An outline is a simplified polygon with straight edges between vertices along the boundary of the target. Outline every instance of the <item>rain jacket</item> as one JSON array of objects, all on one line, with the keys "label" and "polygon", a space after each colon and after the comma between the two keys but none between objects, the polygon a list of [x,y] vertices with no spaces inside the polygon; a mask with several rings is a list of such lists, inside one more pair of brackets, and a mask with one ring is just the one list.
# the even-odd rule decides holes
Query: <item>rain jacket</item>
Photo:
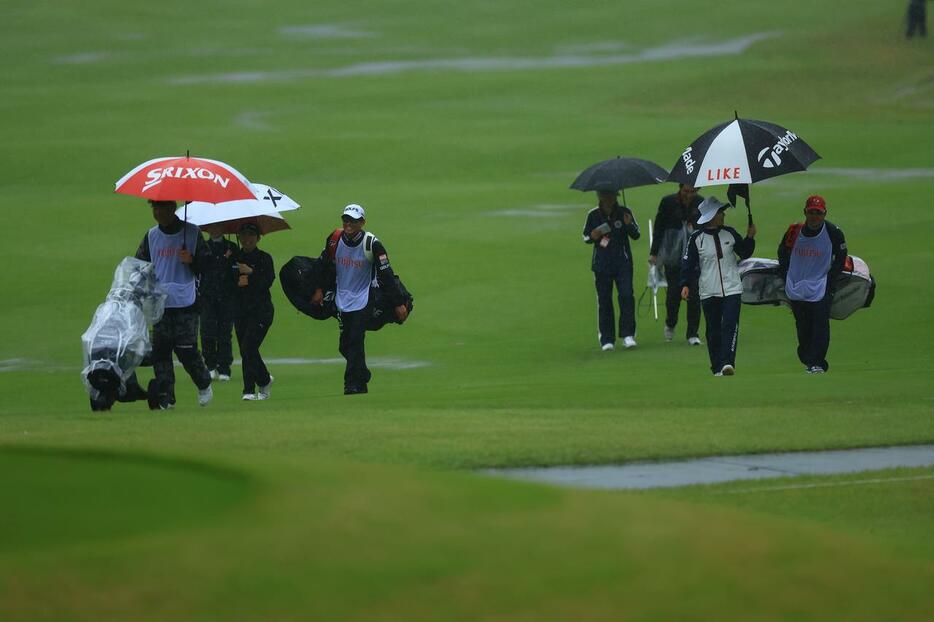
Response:
[{"label": "rain jacket", "polygon": [[[592,257],[592,271],[596,273],[616,274],[625,269],[632,271],[632,254],[629,239],[637,240],[640,236],[640,230],[632,211],[627,207],[616,205],[608,218],[598,206],[589,212],[583,230],[583,242],[594,245]],[[599,240],[595,241],[590,237],[592,230],[605,223],[610,225],[611,231]],[[623,214],[629,214],[632,219],[628,226],[623,223]]]},{"label": "rain jacket", "polygon": [[725,297],[743,293],[741,277],[737,265],[737,254],[741,260],[750,257],[755,250],[755,240],[751,238],[741,238],[733,228],[725,226],[714,229],[701,229],[694,232],[689,239],[687,250],[682,260],[681,278],[680,287],[689,286],[693,279],[699,279],[699,295],[702,300],[713,297]]}]

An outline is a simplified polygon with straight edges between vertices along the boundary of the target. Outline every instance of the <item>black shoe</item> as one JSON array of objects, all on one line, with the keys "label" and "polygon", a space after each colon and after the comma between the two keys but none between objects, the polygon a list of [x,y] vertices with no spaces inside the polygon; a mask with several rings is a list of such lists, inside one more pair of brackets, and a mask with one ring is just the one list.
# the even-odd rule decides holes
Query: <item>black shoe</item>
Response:
[{"label": "black shoe", "polygon": [[344,392],[345,395],[362,394],[369,393],[366,385],[362,386],[353,386],[345,387]]}]

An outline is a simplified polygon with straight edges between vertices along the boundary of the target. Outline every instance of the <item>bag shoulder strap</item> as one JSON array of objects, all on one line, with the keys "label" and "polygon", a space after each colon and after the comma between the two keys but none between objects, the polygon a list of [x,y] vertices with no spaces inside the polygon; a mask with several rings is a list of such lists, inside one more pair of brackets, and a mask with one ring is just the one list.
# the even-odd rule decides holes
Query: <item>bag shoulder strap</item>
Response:
[{"label": "bag shoulder strap", "polygon": [[328,240],[327,247],[327,255],[331,262],[335,262],[336,258],[336,253],[339,240],[342,234],[342,229],[336,229],[330,236]]},{"label": "bag shoulder strap", "polygon": [[378,238],[372,233],[366,231],[364,241],[364,252],[367,260],[371,265],[373,262],[373,249],[372,251],[373,242]]}]

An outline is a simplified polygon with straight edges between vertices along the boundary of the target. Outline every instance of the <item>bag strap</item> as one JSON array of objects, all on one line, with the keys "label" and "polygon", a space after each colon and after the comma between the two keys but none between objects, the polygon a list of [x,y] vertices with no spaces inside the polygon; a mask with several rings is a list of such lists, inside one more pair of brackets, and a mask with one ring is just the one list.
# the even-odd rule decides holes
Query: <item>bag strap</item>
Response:
[{"label": "bag strap", "polygon": [[793,248],[803,226],[803,223],[796,223],[791,225],[790,225],[785,235],[783,242],[786,248],[791,249]]},{"label": "bag strap", "polygon": [[373,264],[373,253],[372,248],[373,242],[378,238],[372,233],[366,231],[364,241],[364,250],[365,256],[367,260],[370,264]]},{"label": "bag strap", "polygon": [[327,245],[327,256],[332,263],[336,261],[336,253],[339,240],[342,234],[342,229],[336,229],[329,237]]}]

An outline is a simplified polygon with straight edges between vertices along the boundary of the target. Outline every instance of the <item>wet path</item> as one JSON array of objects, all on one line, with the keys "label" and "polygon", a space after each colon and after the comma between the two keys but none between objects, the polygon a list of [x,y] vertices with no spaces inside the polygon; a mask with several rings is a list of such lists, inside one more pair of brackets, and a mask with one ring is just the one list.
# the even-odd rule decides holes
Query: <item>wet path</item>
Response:
[{"label": "wet path", "polygon": [[905,467],[934,466],[934,445],[918,445],[846,450],[724,456],[672,462],[646,462],[621,465],[600,466],[487,469],[482,473],[516,479],[540,482],[570,487],[604,489],[641,489],[670,487],[806,475],[831,475]]}]

